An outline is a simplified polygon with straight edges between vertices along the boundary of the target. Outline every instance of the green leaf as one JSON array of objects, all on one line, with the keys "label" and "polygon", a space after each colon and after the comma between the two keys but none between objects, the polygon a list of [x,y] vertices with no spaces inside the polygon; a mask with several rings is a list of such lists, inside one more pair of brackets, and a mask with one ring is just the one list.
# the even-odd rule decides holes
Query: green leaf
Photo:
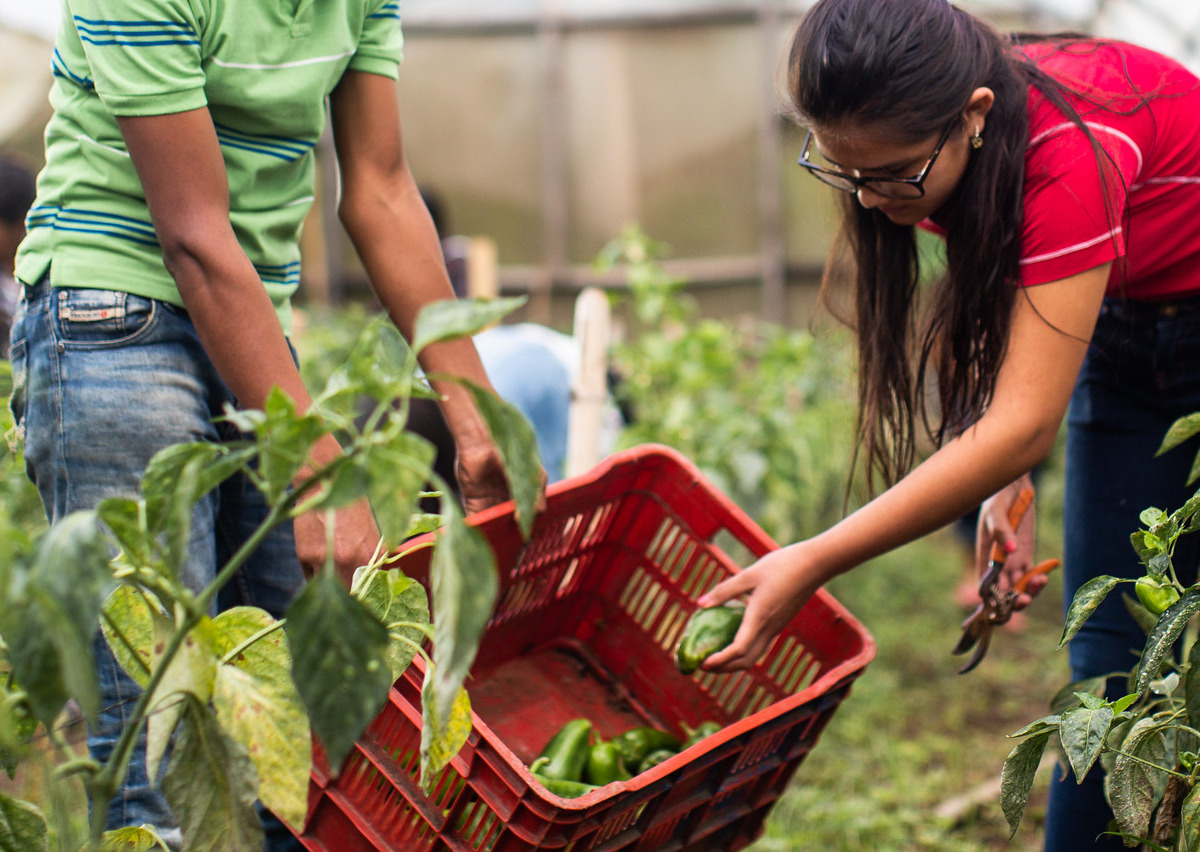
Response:
[{"label": "green leaf", "polygon": [[265,420],[256,430],[260,454],[258,472],[262,478],[265,496],[271,505],[277,504],[292,485],[293,479],[308,462],[311,449],[327,430],[322,420],[315,413],[299,414],[292,400],[280,388],[275,387],[269,393],[264,405]]},{"label": "green leaf", "polygon": [[1140,694],[1145,692],[1151,681],[1158,679],[1161,664],[1173,651],[1174,645],[1192,617],[1200,608],[1200,588],[1194,587],[1184,593],[1180,599],[1160,615],[1158,623],[1148,638],[1143,652],[1138,675],[1137,692]]},{"label": "green leaf", "polygon": [[219,652],[223,658],[237,651],[233,658],[218,667],[213,702],[220,725],[248,753],[257,773],[259,799],[274,813],[298,831],[302,828],[307,809],[307,799],[312,760],[309,720],[291,676],[291,658],[282,628],[263,633],[279,623],[265,611],[250,607],[237,607],[224,612],[214,620],[214,635],[221,638]]},{"label": "green leaf", "polygon": [[1107,679],[1104,675],[1073,682],[1061,688],[1050,701],[1050,712],[1060,714],[1079,705],[1078,693],[1088,693],[1098,696],[1103,696],[1106,687]]},{"label": "green leaf", "polygon": [[1059,737],[1074,772],[1077,782],[1080,783],[1097,759],[1103,746],[1104,741],[1114,717],[1111,707],[1103,706],[1095,709],[1082,707],[1064,713],[1059,728]]},{"label": "green leaf", "polygon": [[1198,520],[1194,517],[1200,509],[1200,492],[1197,492],[1172,514],[1170,520],[1176,529],[1182,532],[1193,532],[1196,528],[1194,524]]},{"label": "green leaf", "polygon": [[1122,595],[1122,600],[1127,611],[1133,619],[1147,636],[1153,631],[1158,621],[1158,617],[1145,608],[1136,597],[1126,593]]},{"label": "green leaf", "polygon": [[1052,715],[1035,721],[1027,725],[1014,733],[1009,735],[1010,738],[1019,738],[1057,731],[1059,725],[1061,721],[1061,715]]},{"label": "green leaf", "polygon": [[1200,412],[1196,412],[1178,419],[1172,424],[1155,455],[1160,455],[1180,445],[1200,433]]},{"label": "green leaf", "polygon": [[105,586],[111,582],[108,550],[92,512],[74,512],[52,526],[40,540],[32,565],[13,579],[0,614],[0,631],[8,645],[9,657],[15,677],[25,687],[36,719],[51,725],[70,696],[75,697],[86,714],[93,717],[98,709],[99,699],[92,653],[92,639],[98,627],[98,617]]},{"label": "green leaf", "polygon": [[371,477],[370,469],[363,464],[361,458],[343,458],[334,463],[336,467],[329,482],[323,488],[319,495],[304,504],[304,511],[318,511],[343,507],[367,496]]},{"label": "green leaf", "polygon": [[534,521],[536,506],[542,492],[543,470],[538,453],[536,436],[531,425],[520,411],[494,394],[472,384],[464,382],[473,395],[477,406],[500,452],[510,490],[516,505],[516,514],[523,538],[528,538]]},{"label": "green leaf", "polygon": [[1021,742],[1008,754],[1003,767],[1001,785],[1001,799],[1002,809],[1010,830],[1010,839],[1014,836],[1021,822],[1035,778],[1036,772],[1050,737],[1050,731],[1044,731]]},{"label": "green leaf", "polygon": [[1145,508],[1140,514],[1139,519],[1146,527],[1152,527],[1157,524],[1164,522],[1167,518],[1167,514],[1164,510],[1154,507]]},{"label": "green leaf", "polygon": [[145,525],[140,502],[127,498],[109,498],[102,501],[96,508],[98,519],[110,530],[131,563],[140,566],[148,565],[153,560],[154,538]]},{"label": "green leaf", "polygon": [[1135,693],[1131,693],[1111,703],[1114,714],[1119,715],[1129,708],[1132,704],[1136,702],[1139,696]]},{"label": "green leaf", "polygon": [[12,778],[21,760],[28,751],[29,744],[37,729],[37,722],[29,713],[25,704],[17,699],[0,677],[0,768]]},{"label": "green leaf", "polygon": [[419,352],[432,343],[472,335],[497,322],[510,312],[524,304],[525,299],[521,297],[488,300],[472,299],[438,301],[427,305],[420,311],[416,321],[412,348]]},{"label": "green leaf", "polygon": [[[377,619],[388,627],[390,640],[388,656],[393,681],[397,680],[409,666],[416,652],[415,646],[420,646],[426,638],[426,632],[412,626],[396,626],[400,624],[416,624],[428,626],[430,622],[428,597],[423,586],[398,570],[372,571],[360,588],[356,581],[354,594]],[[396,637],[402,637],[403,641],[397,641]]]},{"label": "green leaf", "polygon": [[370,446],[366,451],[361,462],[369,473],[368,492],[380,532],[388,546],[393,547],[405,540],[410,534],[412,518],[423,490],[430,477],[430,473],[436,454],[436,449],[428,440],[404,430],[399,430],[387,444]]},{"label": "green leaf", "polygon": [[121,584],[113,591],[104,605],[106,616],[101,625],[106,641],[124,670],[144,690],[149,684],[149,673],[154,662],[153,651],[156,617],[166,618],[164,614],[140,591],[131,586]]},{"label": "green leaf", "polygon": [[102,838],[100,852],[151,852],[156,849],[170,852],[169,846],[148,826],[138,827],[126,827],[105,832]]},{"label": "green leaf", "polygon": [[146,507],[146,525],[149,535],[165,534],[167,545],[167,564],[176,575],[187,556],[188,540],[190,536],[193,505],[253,458],[254,450],[242,445],[223,445],[204,442],[172,444],[159,452],[150,460],[142,479],[142,492]]},{"label": "green leaf", "polygon": [[180,823],[186,849],[203,850],[259,850],[263,844],[262,826],[255,807],[256,789],[254,769],[245,751],[222,730],[212,712],[193,697],[185,697],[179,735],[173,746],[170,763],[162,787],[169,804]]},{"label": "green leaf", "polygon": [[436,707],[443,716],[436,721],[439,728],[447,727],[449,713],[466,678],[495,605],[498,591],[498,580],[493,553],[482,534],[464,523],[457,507],[448,502],[446,508],[446,524],[438,537],[431,563],[432,600],[434,623],[433,659],[435,668],[433,691]]},{"label": "green leaf", "polygon": [[428,671],[422,689],[422,728],[420,782],[427,795],[431,792],[433,782],[437,775],[453,758],[467,741],[472,729],[471,707],[467,691],[461,688],[448,708],[437,707],[438,700],[432,672]]},{"label": "green leaf", "polygon": [[331,768],[336,773],[355,742],[378,713],[386,700],[392,683],[387,657],[388,637],[386,628],[357,601],[327,572],[322,572],[309,582],[289,607],[285,629],[293,660],[293,676],[315,733],[326,750]]},{"label": "green leaf", "polygon": [[0,792],[0,852],[37,852],[47,849],[48,838],[45,820],[40,811],[32,804],[11,798]]},{"label": "green leaf", "polygon": [[1188,665],[1184,677],[1184,704],[1189,725],[1200,730],[1200,642],[1194,642],[1191,647],[1189,654]]},{"label": "green leaf", "polygon": [[1180,835],[1179,840],[1181,849],[1185,852],[1200,852],[1200,792],[1200,786],[1193,788],[1184,801],[1182,806]]},{"label": "green leaf", "polygon": [[1151,718],[1142,718],[1135,723],[1125,738],[1112,770],[1105,778],[1106,794],[1122,831],[1138,836],[1146,836],[1149,830],[1151,817],[1165,785],[1166,777],[1165,770],[1157,770],[1145,765],[1142,761],[1163,765],[1167,759],[1167,744],[1161,724]]},{"label": "green leaf", "polygon": [[[161,763],[184,708],[183,698],[190,697],[206,706],[211,699],[215,682],[218,659],[216,650],[217,642],[211,620],[204,618],[183,640],[174,656],[170,661],[150,703],[147,721],[146,750],[147,771],[150,778],[157,778]],[[153,618],[154,634],[152,670],[164,665],[164,651],[177,630],[175,623],[163,616]]]},{"label": "green leaf", "polygon": [[1132,546],[1138,554],[1140,560],[1144,563],[1148,562],[1151,558],[1163,552],[1166,545],[1159,537],[1146,530],[1138,530],[1131,534],[1130,538]]},{"label": "green leaf", "polygon": [[1077,590],[1067,615],[1058,648],[1062,648],[1078,631],[1095,610],[1119,583],[1131,581],[1115,577],[1103,575],[1091,579]]}]

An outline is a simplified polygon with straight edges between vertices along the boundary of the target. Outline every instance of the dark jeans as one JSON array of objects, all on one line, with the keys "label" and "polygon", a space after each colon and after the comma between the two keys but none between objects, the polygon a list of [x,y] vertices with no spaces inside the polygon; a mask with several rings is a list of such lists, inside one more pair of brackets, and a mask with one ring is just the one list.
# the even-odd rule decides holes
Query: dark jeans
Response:
[{"label": "dark jeans", "polygon": [[[1105,303],[1071,402],[1068,420],[1064,509],[1064,607],[1069,606],[1077,588],[1098,574],[1136,578],[1145,573],[1130,543],[1130,534],[1142,527],[1138,515],[1151,506],[1174,512],[1198,489],[1184,485],[1200,442],[1195,439],[1157,459],[1153,457],[1173,420],[1200,410],[1200,297],[1169,303],[1148,303],[1111,299]],[[1046,849],[1055,852],[1070,850],[1126,849],[1118,838],[1109,836],[1096,840],[1113,817],[1103,795],[1103,777],[1098,764],[1080,786],[1069,772],[1063,781],[1057,769],[1052,786],[1046,831]],[[1121,597],[1130,587],[1121,585],[1107,598],[1068,646],[1073,679],[1130,671],[1145,644],[1145,635],[1127,612]],[[1175,565],[1183,583],[1195,583],[1199,534],[1182,536],[1175,553]],[[1124,677],[1109,680],[1109,698],[1119,697],[1127,691]]]}]

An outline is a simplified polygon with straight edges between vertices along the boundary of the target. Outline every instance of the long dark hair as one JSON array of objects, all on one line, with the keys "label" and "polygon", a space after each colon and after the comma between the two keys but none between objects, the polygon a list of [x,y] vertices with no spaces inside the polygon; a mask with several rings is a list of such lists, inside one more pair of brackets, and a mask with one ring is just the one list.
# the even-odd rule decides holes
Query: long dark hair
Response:
[{"label": "long dark hair", "polygon": [[[1019,271],[1024,161],[1029,134],[1027,91],[1031,84],[1091,136],[1059,85],[988,25],[944,0],[821,0],[806,15],[793,38],[788,67],[788,96],[797,122],[815,128],[835,128],[846,123],[890,132],[900,145],[935,136],[964,111],[974,90],[987,86],[996,96],[987,120],[985,144],[973,153],[952,198],[946,238],[946,275],[926,294],[919,294],[919,267],[914,228],[894,224],[879,211],[860,207],[854,195],[845,194],[842,240],[855,261],[854,316],[859,348],[859,415],[856,465],[864,465],[869,486],[894,484],[916,461],[918,422],[938,444],[961,431],[980,416],[990,400],[1005,352]],[[941,414],[931,423],[924,376],[935,375]],[[918,328],[918,301],[928,299],[923,327]]]}]

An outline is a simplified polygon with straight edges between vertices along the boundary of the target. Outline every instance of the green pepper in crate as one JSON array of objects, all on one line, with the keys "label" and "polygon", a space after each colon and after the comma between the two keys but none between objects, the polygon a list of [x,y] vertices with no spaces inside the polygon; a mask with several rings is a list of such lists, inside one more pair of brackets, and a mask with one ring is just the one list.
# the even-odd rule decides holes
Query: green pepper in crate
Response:
[{"label": "green pepper in crate", "polygon": [[666,748],[654,750],[645,756],[638,766],[638,774],[645,772],[677,754],[677,750]]},{"label": "green pepper in crate", "polygon": [[637,768],[650,752],[661,749],[679,750],[681,743],[680,738],[666,731],[646,725],[630,729],[613,738],[612,742],[616,745],[627,768],[631,771]]},{"label": "green pepper in crate", "polygon": [[744,613],[744,606],[721,605],[696,610],[687,623],[676,647],[676,660],[679,671],[689,675],[695,672],[707,657],[729,645],[733,640],[741,624]]},{"label": "green pepper in crate", "polygon": [[683,745],[681,751],[722,730],[723,726],[719,723],[714,721],[709,720],[701,723],[696,729],[688,731],[688,736]]},{"label": "green pepper in crate", "polygon": [[593,735],[593,726],[591,721],[585,718],[578,718],[567,722],[552,738],[543,749],[537,760],[531,765],[531,769],[548,778],[576,782],[581,782],[591,749],[591,742]]},{"label": "green pepper in crate", "polygon": [[534,777],[550,792],[562,798],[577,798],[599,788],[595,785],[578,781],[553,778],[534,772]]},{"label": "green pepper in crate", "polygon": [[626,768],[620,750],[613,741],[601,741],[592,746],[589,753],[584,775],[585,781],[591,784],[602,786],[615,781],[627,780],[631,778],[630,772]]}]

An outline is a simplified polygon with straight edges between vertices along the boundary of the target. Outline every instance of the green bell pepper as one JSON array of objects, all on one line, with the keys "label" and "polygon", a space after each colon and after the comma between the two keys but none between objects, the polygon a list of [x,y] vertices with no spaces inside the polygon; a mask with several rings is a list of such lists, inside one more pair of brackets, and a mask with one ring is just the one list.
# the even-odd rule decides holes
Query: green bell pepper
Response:
[{"label": "green bell pepper", "polygon": [[593,733],[593,726],[590,720],[582,717],[568,722],[551,738],[531,767],[547,778],[576,782],[581,782],[588,761]]},{"label": "green bell pepper", "polygon": [[617,781],[629,780],[631,776],[624,763],[620,750],[613,741],[601,741],[592,746],[589,753],[583,779],[588,783],[601,786]]},{"label": "green bell pepper", "polygon": [[652,751],[665,748],[678,749],[681,744],[680,739],[672,734],[657,728],[646,726],[640,726],[628,730],[613,738],[612,742],[617,746],[625,765],[631,771],[640,765],[645,756]]},{"label": "green bell pepper", "polygon": [[745,607],[739,606],[722,605],[696,610],[687,623],[676,647],[676,660],[679,671],[689,675],[697,671],[707,657],[729,645],[733,640],[741,624]]}]

